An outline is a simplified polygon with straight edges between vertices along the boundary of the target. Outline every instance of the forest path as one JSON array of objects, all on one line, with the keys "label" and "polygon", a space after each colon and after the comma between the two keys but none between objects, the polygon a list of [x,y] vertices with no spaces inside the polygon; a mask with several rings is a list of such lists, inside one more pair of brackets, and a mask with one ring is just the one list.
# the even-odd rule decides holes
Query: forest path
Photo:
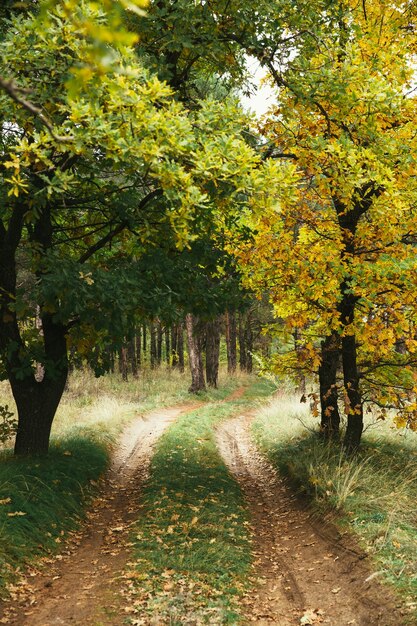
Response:
[{"label": "forest path", "polygon": [[217,445],[231,473],[240,484],[249,507],[252,519],[253,547],[255,556],[254,575],[258,584],[243,601],[248,621],[261,625],[275,624],[281,626],[327,624],[333,626],[399,626],[404,622],[389,591],[377,582],[363,562],[365,556],[349,538],[340,536],[336,528],[322,520],[315,520],[259,452],[251,439],[250,432],[251,415],[244,415],[224,422],[217,430]]},{"label": "forest path", "polygon": [[129,534],[130,526],[137,520],[142,487],[147,477],[154,445],[167,427],[180,415],[198,408],[202,403],[186,404],[160,409],[135,419],[123,433],[113,455],[113,460],[102,490],[90,508],[87,524],[60,556],[49,559],[49,564],[18,588],[15,594],[15,601],[7,604],[0,623],[21,626],[117,626],[125,624],[126,615],[123,609],[123,598],[120,594],[121,582],[117,580],[130,558]]}]

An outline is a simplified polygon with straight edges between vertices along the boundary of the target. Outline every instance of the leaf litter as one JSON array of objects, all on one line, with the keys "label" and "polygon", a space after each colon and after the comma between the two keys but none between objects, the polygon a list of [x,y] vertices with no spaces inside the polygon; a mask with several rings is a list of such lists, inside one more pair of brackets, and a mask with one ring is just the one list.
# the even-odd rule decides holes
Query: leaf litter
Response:
[{"label": "leaf litter", "polygon": [[308,503],[301,500],[260,453],[253,442],[249,431],[253,415],[249,414],[226,421],[217,430],[217,445],[231,473],[240,484],[250,510],[252,519],[251,528],[254,554],[252,588],[243,600],[247,620],[260,625],[275,624],[281,626],[327,624],[334,626],[399,626],[405,623],[403,609],[391,592],[376,581],[363,561],[366,556],[347,533],[342,535],[330,522],[314,518],[309,509]]}]

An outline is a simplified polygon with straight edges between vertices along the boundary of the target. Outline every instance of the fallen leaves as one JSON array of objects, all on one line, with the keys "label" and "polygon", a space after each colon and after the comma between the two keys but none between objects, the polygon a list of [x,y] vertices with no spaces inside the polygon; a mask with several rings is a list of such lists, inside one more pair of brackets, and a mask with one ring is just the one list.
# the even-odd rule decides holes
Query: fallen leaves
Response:
[{"label": "fallen leaves", "polygon": [[300,626],[314,626],[312,625],[323,623],[324,619],[324,611],[321,609],[314,609],[310,610],[307,610],[300,619]]}]

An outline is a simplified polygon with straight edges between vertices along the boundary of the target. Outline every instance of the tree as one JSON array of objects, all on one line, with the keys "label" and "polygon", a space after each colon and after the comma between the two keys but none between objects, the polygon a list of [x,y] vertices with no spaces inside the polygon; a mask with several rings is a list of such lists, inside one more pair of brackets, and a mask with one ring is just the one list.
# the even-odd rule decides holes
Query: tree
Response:
[{"label": "tree", "polygon": [[[206,101],[192,114],[174,99],[171,89],[145,70],[130,47],[117,40],[117,46],[106,45],[106,72],[91,63],[92,41],[85,37],[85,27],[104,34],[108,26],[106,15],[92,3],[77,3],[77,20],[68,15],[68,3],[55,6],[43,30],[35,18],[15,17],[1,44],[0,76],[3,92],[0,96],[1,134],[0,229],[0,340],[1,376],[9,378],[18,409],[19,422],[15,448],[17,454],[47,452],[51,425],[67,378],[69,348],[94,366],[98,374],[106,368],[106,353],[102,348],[110,343],[119,346],[130,333],[141,301],[139,257],[157,238],[168,223],[179,249],[187,244],[190,234],[189,225],[198,213],[218,210],[219,189],[224,188],[221,211],[241,203],[242,189],[255,201],[266,202],[263,173],[268,171],[239,135],[244,118],[235,103]],[[35,378],[36,363],[42,363],[44,375],[41,381]],[[34,317],[41,321],[41,329],[35,327]],[[74,86],[74,76],[83,78]]]},{"label": "tree", "polygon": [[[288,27],[293,52],[283,65],[279,44],[268,49],[257,43],[253,51],[270,72],[271,82],[278,90],[277,104],[271,111],[263,126],[270,156],[291,161],[293,165],[277,211],[255,217],[255,241],[240,252],[248,286],[268,290],[277,316],[283,320],[285,332],[301,331],[302,349],[284,354],[284,367],[306,367],[320,374],[323,425],[338,433],[337,381],[338,353],[342,355],[343,399],[348,420],[344,444],[349,451],[357,448],[361,440],[364,401],[399,410],[397,421],[416,427],[415,337],[416,201],[415,170],[416,136],[416,97],[413,87],[415,38],[410,3],[356,2],[342,1],[329,4],[294,2],[294,12]],[[400,342],[406,348],[400,353],[397,348]]]}]

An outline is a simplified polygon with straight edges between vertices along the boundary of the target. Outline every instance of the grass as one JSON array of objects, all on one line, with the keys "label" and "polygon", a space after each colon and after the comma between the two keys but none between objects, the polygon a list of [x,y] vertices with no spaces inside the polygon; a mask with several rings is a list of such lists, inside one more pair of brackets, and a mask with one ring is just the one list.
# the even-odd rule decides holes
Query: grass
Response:
[{"label": "grass", "polygon": [[254,424],[254,432],[257,442],[266,452],[271,460],[300,490],[308,495],[321,513],[335,512],[337,523],[356,534],[365,550],[372,555],[378,574],[391,584],[401,596],[410,612],[410,619],[417,618],[417,505],[417,435],[411,432],[399,431],[386,423],[374,425],[366,430],[360,452],[356,458],[346,458],[338,447],[323,443],[316,434],[317,422],[309,416],[308,407],[299,404],[294,397],[283,396],[274,399],[269,405],[260,411]]},{"label": "grass", "polygon": [[125,576],[128,580],[131,599],[132,623],[142,623],[133,616],[148,614],[157,624],[235,624],[239,622],[239,600],[245,588],[251,560],[248,521],[247,514],[240,488],[232,478],[217,451],[213,430],[220,421],[251,405],[259,398],[271,392],[270,386],[262,382],[256,382],[249,387],[241,399],[222,403],[218,393],[206,406],[181,417],[160,439],[152,462],[150,477],[143,496],[142,515],[133,535],[135,558]]},{"label": "grass", "polygon": [[[46,459],[34,460],[13,457],[10,448],[4,446],[0,451],[0,596],[5,595],[7,588],[11,589],[22,568],[43,556],[59,551],[64,536],[79,525],[91,496],[96,490],[96,483],[108,465],[111,449],[117,435],[126,423],[139,412],[144,412],[163,405],[172,404],[189,399],[187,388],[189,383],[188,376],[162,369],[157,372],[147,372],[138,380],[123,383],[119,376],[109,376],[97,379],[87,372],[77,372],[71,376],[53,426],[50,453]],[[0,383],[0,405],[8,404],[11,410],[15,410],[10,390],[5,383]]]},{"label": "grass", "polygon": [[98,436],[89,438],[73,437],[54,443],[48,458],[38,461],[26,459],[16,459],[9,455],[2,458],[0,464],[0,595],[6,595],[5,591],[14,589],[11,585],[19,576],[22,568],[40,558],[58,551],[64,536],[70,531],[75,529],[82,516],[83,507],[94,488],[94,483],[106,468],[108,459],[108,443],[105,437]]}]

